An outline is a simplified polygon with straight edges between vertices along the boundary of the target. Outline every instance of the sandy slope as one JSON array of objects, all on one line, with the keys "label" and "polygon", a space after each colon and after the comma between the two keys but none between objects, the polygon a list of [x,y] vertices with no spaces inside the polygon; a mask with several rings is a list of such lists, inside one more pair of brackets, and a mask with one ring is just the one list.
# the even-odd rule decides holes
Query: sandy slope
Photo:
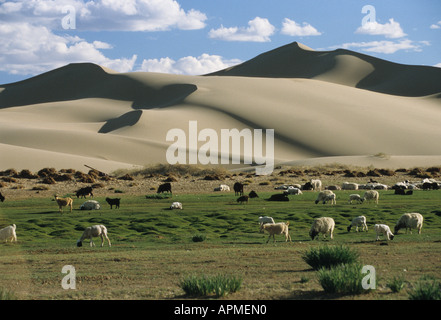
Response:
[{"label": "sandy slope", "polygon": [[[441,129],[438,122],[441,117],[441,69],[426,67],[399,65],[345,50],[318,53],[296,42],[261,55],[241,65],[206,76],[186,76],[137,72],[119,74],[92,64],[72,64],[24,81],[0,87],[0,169],[12,168],[37,170],[46,167],[83,169],[85,164],[107,171],[119,168],[166,162],[166,151],[172,143],[165,140],[170,129],[180,128],[189,136],[189,121],[196,120],[198,131],[207,128],[215,129],[219,139],[215,142],[220,146],[221,129],[275,129],[275,158],[277,163],[346,163],[387,167],[406,167],[441,164]],[[379,153],[392,155],[386,158],[371,156]],[[205,144],[204,139],[197,148]]]}]

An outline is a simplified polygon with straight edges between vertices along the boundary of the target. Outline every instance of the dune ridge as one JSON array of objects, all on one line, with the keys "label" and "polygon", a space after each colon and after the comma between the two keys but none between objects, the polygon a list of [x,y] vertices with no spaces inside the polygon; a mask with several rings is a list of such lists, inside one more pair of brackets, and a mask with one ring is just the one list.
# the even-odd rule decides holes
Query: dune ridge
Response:
[{"label": "dune ridge", "polygon": [[395,63],[345,49],[338,49],[331,51],[315,51],[301,44],[295,42],[262,54],[237,66],[209,74],[207,76],[233,76],[279,78],[297,78],[316,79],[373,91],[402,96],[423,96],[441,93],[441,68],[422,66],[406,65]]},{"label": "dune ridge", "polygon": [[[189,136],[189,121],[197,121],[198,129],[211,128],[220,135],[221,129],[275,129],[274,150],[276,164],[294,165],[358,162],[363,164],[390,168],[441,164],[441,130],[438,119],[441,115],[441,69],[429,67],[401,65],[347,50],[315,51],[300,43],[292,43],[263,54],[242,64],[207,75],[191,76],[140,72],[120,73],[89,63],[71,64],[23,81],[0,86],[0,169],[4,170],[8,168],[38,170],[44,167],[83,169],[85,164],[108,170],[141,166],[166,162],[166,152],[171,143],[165,140],[169,130],[179,128]],[[371,156],[380,153],[389,155],[386,159]],[[187,152],[199,152],[191,148],[187,140]],[[197,143],[198,149],[207,141]]]}]

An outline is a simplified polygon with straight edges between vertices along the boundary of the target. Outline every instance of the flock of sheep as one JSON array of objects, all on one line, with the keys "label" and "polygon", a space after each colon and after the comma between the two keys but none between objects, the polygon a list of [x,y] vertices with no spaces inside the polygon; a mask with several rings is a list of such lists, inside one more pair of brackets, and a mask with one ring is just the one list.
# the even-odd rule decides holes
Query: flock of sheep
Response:
[{"label": "flock of sheep", "polygon": [[[334,192],[328,189],[321,191],[322,185],[320,180],[314,179],[303,186],[295,185],[278,187],[275,189],[283,189],[283,197],[292,194],[298,195],[302,193],[301,189],[315,190],[319,192],[315,204],[321,203],[325,204],[329,202],[333,205],[336,204],[336,196]],[[272,236],[275,243],[275,235],[284,235],[286,242],[291,240],[289,233],[289,222],[283,222],[275,223],[272,217],[264,216],[266,217],[259,217],[260,231],[269,233],[268,242]],[[329,234],[332,240],[335,227],[335,222],[333,218],[329,217],[314,218],[309,234],[313,241],[321,233],[325,239]],[[405,213],[400,218],[395,225],[394,232],[396,233],[401,229],[411,230],[416,229],[420,235],[423,224],[423,216],[419,213]],[[107,239],[109,246],[112,246],[107,234],[107,228],[103,225],[95,225],[85,229],[82,235],[77,242],[78,247],[82,246],[82,242],[86,239],[90,239],[90,246],[94,246],[92,239],[94,237],[101,237],[101,246],[104,246],[104,239]],[[353,200],[359,203],[366,201],[374,201],[378,205],[379,197],[379,193],[375,190],[367,190],[362,197],[358,194],[350,194],[348,202],[352,204]],[[8,241],[17,242],[16,229],[16,224],[0,229],[0,241]],[[386,224],[375,224],[374,229],[376,233],[376,240],[380,240],[381,234],[388,240],[392,240],[394,235]],[[368,231],[365,216],[358,216],[353,219],[351,223],[347,228],[348,233],[353,226],[358,233],[359,226],[364,231]],[[65,198],[61,198],[55,195],[54,198],[58,205],[60,213],[64,207],[69,207],[72,213],[73,199],[69,197]],[[235,194],[239,194],[238,202],[248,202],[249,196],[243,196],[243,185],[237,182],[234,186]],[[99,203],[94,200],[89,200],[81,205],[80,209],[85,210],[101,209]],[[89,186],[81,189],[76,192],[77,197],[85,197],[89,195],[93,196],[92,190]],[[358,184],[344,182],[341,189],[349,190],[358,190]],[[114,205],[119,208],[120,202],[119,198],[114,199],[106,198],[106,200],[112,209]],[[161,185],[158,189],[158,193],[166,191],[171,193],[171,187],[168,183],[167,186]],[[173,202],[169,209],[183,209],[182,203],[178,202]],[[214,191],[230,191],[230,188],[226,185],[221,185]],[[253,191],[249,194],[253,197],[258,197],[256,193]],[[381,184],[377,189],[384,189]],[[2,202],[5,198],[2,196]],[[402,189],[401,186],[397,189]]]},{"label": "flock of sheep", "polygon": [[[275,235],[285,235],[285,241],[291,241],[288,228],[289,226],[289,222],[283,222],[275,223],[272,217],[265,216],[263,217],[259,217],[260,229],[261,232],[267,231],[269,234],[267,244],[272,236],[275,243]],[[329,217],[321,217],[313,220],[309,234],[312,240],[322,234],[325,239],[328,234],[332,240],[335,227],[335,222],[333,218]],[[423,216],[419,213],[404,213],[397,222],[394,229],[394,233],[396,233],[401,229],[406,229],[406,233],[415,229],[421,234],[423,223]],[[386,240],[391,240],[395,237],[387,224],[375,224],[374,229],[376,233],[376,240],[379,241],[382,234]],[[363,231],[368,231],[368,229],[365,216],[354,217],[351,223],[347,228],[347,231],[350,232],[351,228],[355,226],[357,233],[360,226]]]}]

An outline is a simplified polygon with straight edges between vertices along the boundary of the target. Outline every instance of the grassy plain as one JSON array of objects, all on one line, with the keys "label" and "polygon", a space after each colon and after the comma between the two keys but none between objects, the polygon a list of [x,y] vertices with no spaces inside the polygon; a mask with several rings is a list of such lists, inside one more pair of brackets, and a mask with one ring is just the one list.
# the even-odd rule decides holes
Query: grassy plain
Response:
[{"label": "grassy plain", "polygon": [[[75,207],[73,212],[58,213],[57,206],[46,197],[31,197],[1,203],[0,225],[17,224],[18,244],[0,244],[0,289],[9,291],[16,299],[183,299],[187,298],[178,284],[182,277],[192,274],[229,274],[243,277],[242,289],[225,297],[231,299],[406,299],[409,291],[421,277],[440,278],[438,274],[441,263],[441,211],[439,207],[441,191],[415,191],[412,196],[399,196],[390,191],[380,191],[380,204],[348,204],[347,199],[351,191],[337,191],[337,206],[314,204],[316,192],[306,192],[299,196],[290,196],[290,202],[270,202],[265,200],[274,192],[259,192],[259,198],[250,200],[248,204],[237,204],[234,192],[224,193],[215,192],[174,194],[173,198],[155,199],[141,195],[121,194],[121,208],[110,210],[102,195],[94,197],[103,205],[99,211],[82,211]],[[353,296],[333,296],[325,294],[317,281],[316,273],[301,258],[302,254],[311,247],[344,243],[359,252],[361,262],[376,267],[377,289],[365,294]],[[376,241],[372,224],[385,223],[392,227],[403,212],[420,212],[426,217],[422,234],[406,234],[401,230],[392,242]],[[262,215],[272,216],[277,222],[290,220],[290,232],[293,242],[285,243],[280,235],[277,242],[265,244],[268,236],[258,232],[257,218]],[[96,247],[90,248],[86,241],[81,249],[74,246],[84,228],[93,224],[103,224],[107,226],[113,247],[99,247],[100,239],[95,239]],[[334,240],[311,241],[308,234],[312,218],[328,215],[336,220]],[[73,265],[76,271],[76,290],[64,290],[60,284],[66,274],[60,273],[64,265]],[[346,229],[352,217],[365,214],[370,228],[368,232],[348,233]],[[407,286],[398,293],[393,293],[385,284],[395,276],[404,276]],[[180,201],[185,206],[183,210],[168,210],[171,201]],[[205,241],[192,242],[194,235],[204,235]]]}]

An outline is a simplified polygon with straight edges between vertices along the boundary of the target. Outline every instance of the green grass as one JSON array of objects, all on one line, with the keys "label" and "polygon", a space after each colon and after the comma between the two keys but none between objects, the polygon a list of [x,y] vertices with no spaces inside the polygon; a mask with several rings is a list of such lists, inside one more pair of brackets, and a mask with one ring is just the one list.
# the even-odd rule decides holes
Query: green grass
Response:
[{"label": "green grass", "polygon": [[[348,205],[347,200],[351,191],[337,191],[337,206],[314,204],[317,193],[305,192],[300,196],[290,196],[290,202],[272,202],[264,201],[274,192],[259,192],[259,197],[243,205],[237,204],[234,193],[174,194],[172,198],[157,199],[146,194],[137,196],[121,194],[121,209],[110,209],[104,197],[96,197],[103,209],[96,211],[82,211],[78,208],[84,201],[74,198],[74,212],[59,214],[57,204],[49,198],[30,197],[22,200],[6,201],[0,204],[0,227],[16,223],[18,244],[0,243],[0,270],[3,276],[2,287],[20,298],[82,298],[89,299],[137,297],[150,298],[179,297],[181,289],[176,286],[177,280],[185,273],[196,271],[203,273],[241,269],[245,275],[243,281],[247,294],[261,298],[267,297],[269,293],[259,279],[275,268],[281,268],[274,276],[286,278],[287,284],[283,288],[275,279],[272,297],[280,296],[279,290],[287,290],[302,278],[311,278],[307,266],[301,257],[304,252],[324,244],[357,248],[368,264],[384,266],[376,272],[383,278],[391,278],[404,268],[434,275],[433,269],[425,269],[425,259],[441,244],[441,210],[439,206],[441,191],[415,191],[413,196],[397,196],[391,191],[380,191],[380,204]],[[374,223],[387,223],[392,229],[399,217],[406,212],[420,212],[425,218],[422,234],[406,234],[401,231],[388,244],[384,241],[375,242]],[[268,235],[259,233],[258,217],[263,215],[272,216],[276,222],[289,221],[292,243],[285,243],[283,236],[276,236],[277,243],[265,244]],[[94,224],[105,224],[113,247],[91,248],[87,245],[77,249],[75,244],[85,228]],[[334,240],[310,240],[309,230],[314,217],[332,216],[336,223]],[[61,267],[67,264],[82,266],[78,271],[78,290],[74,292],[60,291]],[[354,216],[366,215],[369,232],[349,232],[345,230]],[[182,202],[184,210],[169,210],[172,201]],[[318,289],[315,280],[301,284]],[[36,290],[25,290],[22,281]],[[409,260],[412,255],[419,254],[421,259]],[[194,237],[202,235],[203,241],[196,242]],[[106,291],[99,290],[102,286],[114,288]],[[409,275],[415,277],[421,275],[415,271]],[[276,263],[268,264],[269,259],[275,259]],[[138,283],[148,287],[147,291]],[[243,288],[235,295],[240,296]],[[97,245],[101,240],[95,239]]]}]

